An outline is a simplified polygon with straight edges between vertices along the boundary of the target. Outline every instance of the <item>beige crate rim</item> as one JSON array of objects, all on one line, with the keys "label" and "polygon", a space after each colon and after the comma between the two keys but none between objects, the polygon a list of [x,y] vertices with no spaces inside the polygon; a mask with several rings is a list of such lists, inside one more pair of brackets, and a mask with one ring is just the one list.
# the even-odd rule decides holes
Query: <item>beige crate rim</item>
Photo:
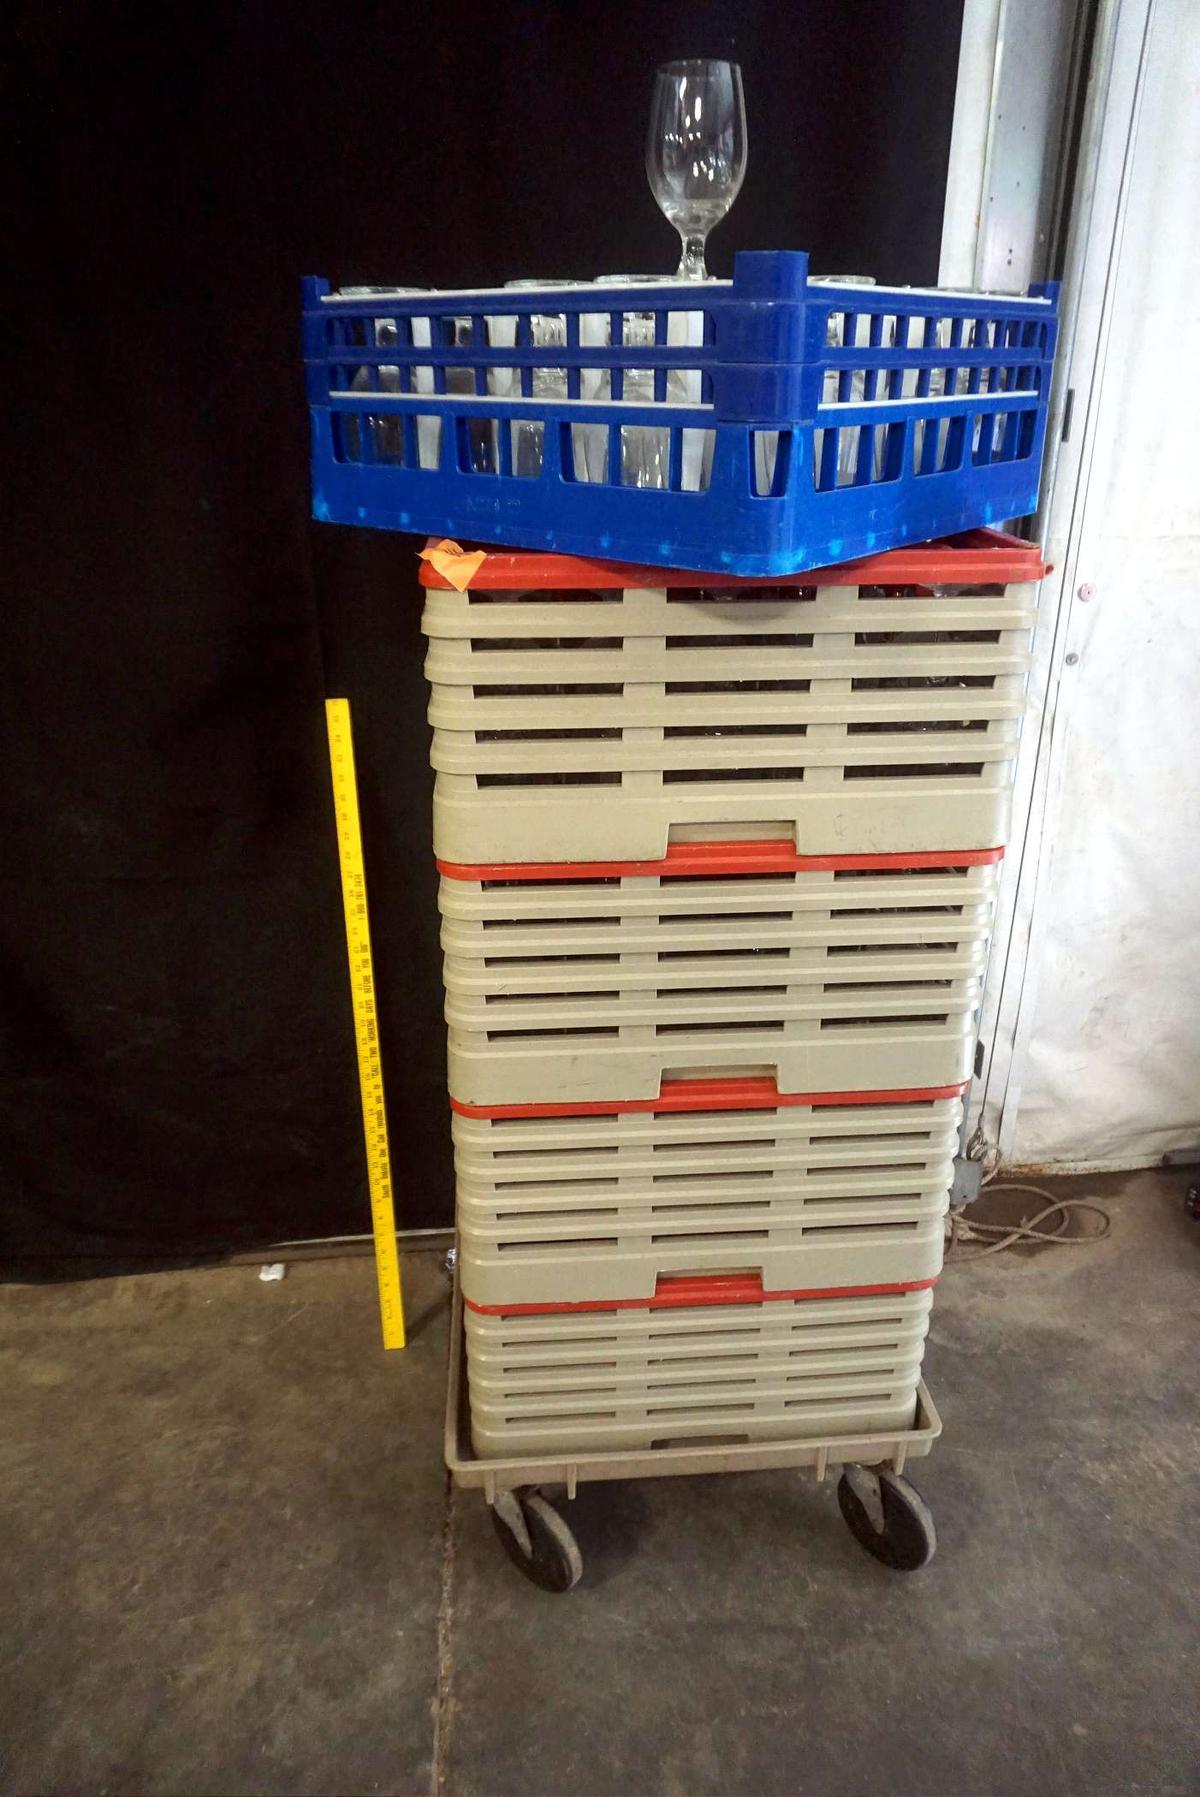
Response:
[{"label": "beige crate rim", "polygon": [[[871,1027],[877,1021],[914,1018],[929,1020],[973,1017],[981,1000],[981,980],[977,977],[951,979],[932,986],[905,980],[896,991],[881,983],[836,982],[852,989],[822,990],[834,982],[790,977],[773,977],[765,970],[755,986],[718,988],[715,980],[707,990],[660,990],[652,970],[625,986],[626,970],[617,970],[611,983],[601,978],[605,970],[594,970],[591,986],[564,980],[565,993],[498,994],[491,1004],[483,993],[459,990],[456,967],[445,966],[446,1023],[462,1036],[480,1036],[489,1048],[499,1048],[506,1039],[515,1049],[530,1031],[555,1031],[569,1036],[602,1029],[651,1028],[660,1039],[666,1030],[677,1035],[721,1027],[751,1028],[763,1022]],[[780,975],[790,971],[780,962]]]},{"label": "beige crate rim", "polygon": [[840,1186],[834,1180],[808,1179],[792,1182],[723,1175],[686,1181],[670,1189],[653,1185],[558,1182],[531,1192],[498,1189],[492,1184],[458,1180],[458,1229],[478,1243],[528,1239],[549,1242],[590,1233],[582,1224],[593,1220],[599,1234],[728,1231],[744,1218],[748,1230],[798,1230],[810,1227],[888,1224],[894,1220],[944,1214],[953,1158],[909,1170],[883,1167],[877,1176],[847,1175]]},{"label": "beige crate rim", "polygon": [[1036,620],[1037,584],[1013,582],[1000,594],[983,590],[912,596],[877,596],[853,586],[822,586],[765,597],[762,588],[719,589],[716,584],[707,588],[636,587],[578,591],[549,598],[522,592],[425,589],[421,631],[429,639],[465,640],[514,636],[559,637],[773,634],[785,626],[788,633],[920,632],[959,630],[1011,631],[1031,628]]},{"label": "beige crate rim", "polygon": [[478,1244],[468,1229],[459,1229],[459,1251],[463,1289],[472,1304],[494,1309],[522,1305],[647,1303],[665,1281],[738,1275],[759,1279],[764,1290],[822,1292],[858,1288],[909,1287],[937,1279],[944,1263],[943,1204],[935,1215],[887,1226],[748,1231],[740,1229],[674,1236],[667,1233],[592,1236],[573,1243],[512,1242],[501,1253]]},{"label": "beige crate rim", "polygon": [[[598,774],[655,774],[665,786],[686,783],[682,776],[731,771],[773,773],[776,769],[838,770],[874,767],[897,769],[976,767],[1012,762],[1017,752],[1019,727],[1016,720],[987,721],[981,730],[897,732],[850,736],[840,726],[800,727],[785,734],[708,734],[669,739],[661,733],[622,731],[619,740],[479,741],[475,733],[434,731],[429,761],[437,774],[498,782],[487,790],[520,790],[520,776],[584,776]],[[867,780],[928,778],[922,773],[862,776]]]},{"label": "beige crate rim", "polygon": [[[722,1363],[773,1364],[800,1353],[807,1364],[823,1365],[827,1359],[860,1353],[918,1353],[928,1331],[928,1312],[918,1313],[905,1322],[829,1325],[810,1333],[807,1340],[799,1329],[764,1330],[756,1335],[735,1327],[701,1333],[684,1333],[664,1338],[644,1329],[621,1338],[545,1339],[513,1344],[502,1329],[491,1331],[472,1328],[468,1311],[468,1340],[472,1369],[492,1381],[521,1378],[528,1372],[540,1378],[548,1365],[559,1371],[685,1363]],[[498,1323],[503,1319],[474,1317],[475,1323]]]},{"label": "beige crate rim", "polygon": [[[512,1130],[488,1128],[490,1120],[451,1114],[456,1168],[461,1180],[505,1194],[517,1184],[528,1192],[590,1177],[617,1181],[620,1187],[711,1172],[734,1176],[745,1170],[769,1171],[780,1181],[843,1179],[846,1169],[870,1169],[870,1177],[895,1164],[941,1165],[955,1154],[962,1107],[957,1100],[933,1101],[945,1108],[922,1129],[920,1118],[884,1119],[870,1132],[862,1119],[851,1117],[845,1130],[833,1130],[823,1114],[815,1124],[804,1114],[796,1127],[769,1127],[783,1112],[700,1114],[700,1129],[670,1130],[602,1127],[606,1124],[642,1122],[638,1114],[623,1114],[617,1119],[556,1117],[512,1120]],[[571,1124],[600,1124],[600,1129],[573,1131]],[[646,1114],[651,1123],[666,1121],[669,1114]],[[685,1121],[697,1113],[686,1113],[670,1122]]]},{"label": "beige crate rim", "polygon": [[690,1374],[682,1368],[664,1369],[659,1379],[634,1373],[593,1381],[591,1388],[579,1377],[547,1375],[543,1391],[519,1382],[512,1390],[475,1379],[468,1347],[468,1377],[473,1421],[500,1427],[514,1421],[533,1423],[543,1419],[556,1420],[568,1408],[581,1418],[615,1410],[650,1415],[676,1411],[725,1412],[730,1405],[785,1411],[798,1405],[868,1399],[884,1402],[914,1391],[922,1360],[921,1352],[868,1363],[859,1370],[826,1371],[769,1369],[737,1379],[719,1373],[706,1380],[698,1370]]},{"label": "beige crate rim", "polygon": [[996,900],[1002,864],[993,862],[951,868],[819,869],[707,875],[667,870],[661,873],[525,880],[518,878],[475,879],[444,876],[439,885],[439,906],[445,920],[460,924],[489,923],[488,938],[497,934],[497,920],[541,921],[616,916],[627,919],[718,910],[732,922],[738,912],[787,911],[797,919],[810,912],[836,923],[838,911],[876,909],[882,914],[954,907],[965,920],[984,922]]}]

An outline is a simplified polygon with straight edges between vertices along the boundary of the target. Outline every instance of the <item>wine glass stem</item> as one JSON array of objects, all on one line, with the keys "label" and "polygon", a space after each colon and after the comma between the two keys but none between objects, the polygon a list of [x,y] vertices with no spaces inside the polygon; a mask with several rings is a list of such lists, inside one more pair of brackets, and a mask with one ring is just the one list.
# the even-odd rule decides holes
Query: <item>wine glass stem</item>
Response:
[{"label": "wine glass stem", "polygon": [[706,280],[705,251],[706,233],[687,233],[680,231],[682,253],[677,272],[678,277],[696,280]]}]

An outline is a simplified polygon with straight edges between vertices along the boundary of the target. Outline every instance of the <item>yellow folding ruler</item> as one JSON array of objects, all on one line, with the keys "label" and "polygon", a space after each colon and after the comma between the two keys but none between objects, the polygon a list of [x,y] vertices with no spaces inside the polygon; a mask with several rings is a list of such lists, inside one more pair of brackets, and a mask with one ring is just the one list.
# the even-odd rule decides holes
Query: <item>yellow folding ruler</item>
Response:
[{"label": "yellow folding ruler", "polygon": [[337,697],[325,701],[356,1043],[383,1343],[385,1349],[405,1348],[405,1334],[377,1014],[349,701]]}]

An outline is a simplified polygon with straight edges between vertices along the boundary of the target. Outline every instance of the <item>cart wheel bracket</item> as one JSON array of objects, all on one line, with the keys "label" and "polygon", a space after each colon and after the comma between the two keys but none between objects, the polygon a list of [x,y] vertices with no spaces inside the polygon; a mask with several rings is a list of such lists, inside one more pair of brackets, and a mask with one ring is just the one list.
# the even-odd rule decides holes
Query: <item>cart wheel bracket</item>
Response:
[{"label": "cart wheel bracket", "polygon": [[844,1469],[843,1476],[863,1507],[869,1520],[877,1534],[882,1534],[885,1527],[885,1520],[880,1478],[874,1469],[855,1463],[849,1463]]},{"label": "cart wheel bracket", "polygon": [[493,1511],[512,1534],[525,1557],[531,1560],[533,1553],[533,1548],[524,1512],[516,1494],[510,1489],[497,1489],[493,1501]]}]

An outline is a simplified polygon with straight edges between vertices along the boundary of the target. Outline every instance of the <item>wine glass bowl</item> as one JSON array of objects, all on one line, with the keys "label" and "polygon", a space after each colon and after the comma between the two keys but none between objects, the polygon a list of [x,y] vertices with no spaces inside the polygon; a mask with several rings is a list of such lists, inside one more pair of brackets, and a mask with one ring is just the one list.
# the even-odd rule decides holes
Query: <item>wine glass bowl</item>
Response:
[{"label": "wine glass bowl", "polygon": [[704,256],[707,233],[725,216],[742,185],[747,157],[745,106],[739,65],[726,62],[695,60],[668,63],[657,71],[646,143],[646,168],[650,187],[662,211],[680,233],[682,252],[677,275],[690,279],[707,279]]}]

